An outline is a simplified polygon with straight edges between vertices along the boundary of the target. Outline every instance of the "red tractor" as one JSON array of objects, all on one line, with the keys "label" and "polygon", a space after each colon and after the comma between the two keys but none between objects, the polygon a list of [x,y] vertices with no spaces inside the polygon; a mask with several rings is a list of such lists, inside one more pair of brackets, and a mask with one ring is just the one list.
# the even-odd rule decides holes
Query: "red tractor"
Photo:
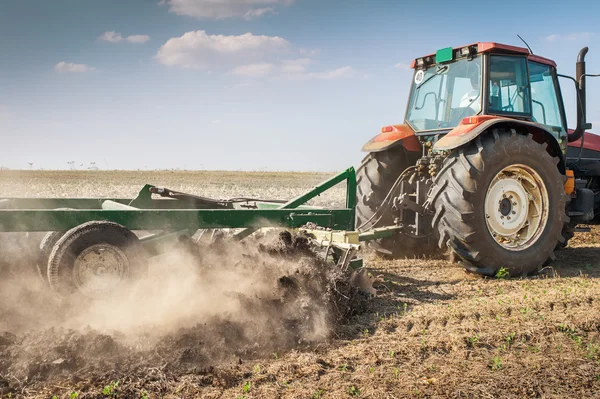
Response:
[{"label": "red tractor", "polygon": [[[426,254],[439,247],[470,271],[493,276],[502,268],[513,276],[534,274],[554,259],[554,251],[566,245],[580,223],[589,223],[600,214],[600,137],[584,131],[592,127],[586,120],[586,77],[585,64],[586,47],[579,52],[575,78],[557,74],[555,62],[531,53],[528,49],[493,43],[477,43],[456,48],[447,48],[413,60],[414,77],[403,124],[388,126],[362,147],[368,153],[357,172],[358,186],[357,226],[360,231],[394,224],[400,230],[393,237],[373,241],[372,246],[378,251],[391,257]],[[568,129],[558,77],[568,78],[576,82],[577,126],[573,131]]]}]

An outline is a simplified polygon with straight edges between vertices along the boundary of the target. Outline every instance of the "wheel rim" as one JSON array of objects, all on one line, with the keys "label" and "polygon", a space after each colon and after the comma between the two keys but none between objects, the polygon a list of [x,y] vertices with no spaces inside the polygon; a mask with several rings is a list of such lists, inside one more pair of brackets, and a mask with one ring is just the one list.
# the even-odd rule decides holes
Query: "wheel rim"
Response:
[{"label": "wheel rim", "polygon": [[118,247],[108,244],[103,243],[90,246],[80,253],[75,260],[73,270],[73,279],[78,289],[87,296],[96,297],[101,296],[115,289],[129,274],[129,260],[123,251]]},{"label": "wheel rim", "polygon": [[548,219],[549,202],[547,189],[540,175],[530,167],[520,164],[515,164],[502,169],[491,182],[488,188],[485,199],[485,214],[488,231],[499,245],[508,250],[519,251],[526,249],[536,242],[544,230]]}]

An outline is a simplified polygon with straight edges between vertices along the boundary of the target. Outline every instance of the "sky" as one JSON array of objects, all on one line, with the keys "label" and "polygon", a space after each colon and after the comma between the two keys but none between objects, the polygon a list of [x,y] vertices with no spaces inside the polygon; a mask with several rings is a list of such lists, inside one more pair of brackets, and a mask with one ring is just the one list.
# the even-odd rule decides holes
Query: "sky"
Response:
[{"label": "sky", "polygon": [[[600,73],[599,20],[600,2],[503,0],[501,8],[495,3],[465,1],[327,0],[0,0],[0,135],[3,149],[0,166],[16,169],[88,169],[156,169],[340,171],[361,161],[360,147],[387,124],[402,123],[413,73],[407,65],[415,58],[441,48],[481,41],[492,41],[522,46],[516,35],[522,35],[536,54],[556,60],[560,73],[574,75],[576,57],[582,46],[589,46],[588,73]],[[588,81],[588,118],[600,133],[600,78]],[[570,81],[561,81],[570,127],[575,125],[575,95]]]}]

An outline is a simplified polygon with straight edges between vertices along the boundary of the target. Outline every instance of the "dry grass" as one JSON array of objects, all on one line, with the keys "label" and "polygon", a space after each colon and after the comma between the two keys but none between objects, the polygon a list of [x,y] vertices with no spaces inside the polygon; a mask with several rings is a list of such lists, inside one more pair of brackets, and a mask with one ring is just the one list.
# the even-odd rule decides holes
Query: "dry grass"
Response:
[{"label": "dry grass", "polygon": [[[323,173],[250,172],[208,171],[108,171],[0,171],[0,190],[2,197],[134,197],[145,184],[150,184],[192,194],[219,199],[241,196],[265,199],[290,199],[302,194],[332,175]],[[341,185],[324,194],[311,203],[317,206],[343,205],[345,187]]]},{"label": "dry grass", "polygon": [[[120,381],[121,397],[142,397],[145,391],[152,398],[390,398],[419,397],[496,398],[501,397],[594,398],[600,388],[600,228],[594,227],[592,233],[578,234],[567,249],[558,252],[558,261],[538,276],[524,279],[495,280],[466,274],[461,267],[440,259],[413,259],[389,261],[367,254],[367,264],[375,273],[386,275],[378,297],[370,301],[367,310],[340,327],[337,338],[312,350],[281,353],[250,363],[233,362],[227,367],[190,374],[167,380],[153,379],[137,380],[126,376]],[[17,175],[0,172],[0,188],[4,194],[19,196],[80,195],[132,195],[145,181],[213,197],[221,190],[222,196],[251,195],[290,197],[313,185],[326,176],[314,174],[248,174],[236,173],[106,172],[76,173],[36,172]],[[110,381],[72,381],[35,388],[36,396],[66,398],[74,391],[81,397],[105,397],[101,391]],[[344,194],[341,189],[323,203],[341,203]]]}]

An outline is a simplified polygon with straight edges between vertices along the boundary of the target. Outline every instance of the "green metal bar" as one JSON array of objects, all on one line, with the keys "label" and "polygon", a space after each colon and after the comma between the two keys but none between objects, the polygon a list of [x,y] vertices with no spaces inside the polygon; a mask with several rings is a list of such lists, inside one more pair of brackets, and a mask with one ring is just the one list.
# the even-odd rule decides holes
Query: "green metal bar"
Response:
[{"label": "green metal bar", "polygon": [[343,230],[352,223],[353,209],[324,210],[282,209],[275,210],[0,210],[0,232],[23,232],[67,230],[76,226],[90,221],[101,220],[112,221],[123,225],[132,230],[196,230],[202,228],[223,228],[298,227],[302,226],[309,222],[313,222],[321,226],[339,230]]},{"label": "green metal bar", "polygon": [[382,238],[388,238],[393,236],[397,232],[401,231],[404,227],[393,226],[388,227],[384,227],[370,230],[359,234],[359,241],[362,242],[369,241]]},{"label": "green metal bar", "polygon": [[354,230],[355,226],[355,211],[357,203],[357,188],[356,173],[353,167],[347,169],[348,176],[347,179],[346,202],[346,208],[353,210],[353,221],[352,226],[348,226],[348,230]]},{"label": "green metal bar", "polygon": [[361,258],[356,258],[352,260],[351,260],[349,264],[349,267],[354,270],[357,270],[363,267],[363,259]]},{"label": "green metal bar", "polygon": [[190,237],[190,233],[188,229],[180,231],[169,233],[153,234],[140,238],[140,241],[144,247],[151,256],[156,256],[161,254],[167,251],[175,245],[180,241],[182,237]]},{"label": "green metal bar", "polygon": [[[346,180],[352,180],[351,177],[354,177],[354,198],[356,198],[356,180],[354,168],[352,167],[348,169],[314,187],[312,190],[293,199],[282,205],[280,209],[286,209],[295,208],[318,196],[329,189]],[[347,200],[351,196],[347,195]],[[356,200],[354,199],[354,204],[356,203]],[[351,208],[348,205],[347,208]]]},{"label": "green metal bar", "polygon": [[[106,201],[112,201],[127,205],[132,203],[132,199],[118,198],[120,199],[106,198],[8,198],[4,199],[0,199],[0,209],[54,209],[61,208],[84,209],[102,209],[102,204]],[[199,209],[186,201],[182,201],[171,199],[153,199],[141,205],[145,206],[135,206],[143,209]]]},{"label": "green metal bar", "polygon": [[118,199],[104,198],[100,199],[96,198],[4,198],[0,204],[0,209],[50,209],[63,208],[86,209],[101,209],[102,202],[109,200],[127,205],[132,199]]},{"label": "green metal bar", "polygon": [[[254,204],[256,204],[258,210],[259,209],[281,209],[281,203],[266,202],[260,201],[250,201]],[[294,209],[326,209],[322,207],[321,207],[301,205]],[[234,204],[234,209],[249,209],[244,207],[243,207],[238,203]]]},{"label": "green metal bar", "polygon": [[136,198],[130,201],[127,205],[138,208],[152,209],[153,202],[152,195],[150,191],[154,186],[146,184],[139,192]]},{"label": "green metal bar", "polygon": [[[350,166],[350,168],[338,174],[316,186],[312,190],[293,199],[284,204],[280,205],[278,209],[291,209],[296,208],[312,199],[345,180],[348,181],[347,196],[347,204],[356,203],[356,178],[354,168]],[[235,234],[234,237],[239,240],[241,240],[253,234],[258,229],[246,229]],[[355,222],[354,210],[354,206],[348,209],[351,211],[350,218],[347,225],[342,228],[344,230],[353,230]],[[315,220],[310,222],[318,224]],[[353,194],[349,193],[352,189]]]}]

